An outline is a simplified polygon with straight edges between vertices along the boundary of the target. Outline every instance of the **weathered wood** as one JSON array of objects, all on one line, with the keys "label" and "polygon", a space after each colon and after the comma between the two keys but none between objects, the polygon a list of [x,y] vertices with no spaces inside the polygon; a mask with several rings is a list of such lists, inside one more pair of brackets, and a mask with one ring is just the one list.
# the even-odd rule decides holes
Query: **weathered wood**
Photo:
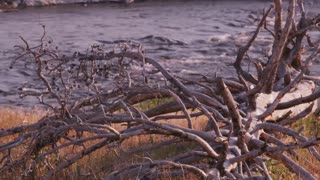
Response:
[{"label": "weathered wood", "polygon": [[[43,170],[46,179],[102,148],[113,150],[116,146],[123,153],[117,154],[122,164],[118,166],[109,166],[104,178],[160,178],[164,175],[184,175],[190,172],[204,179],[247,179],[267,177],[272,178],[264,160],[265,156],[278,160],[294,173],[305,179],[315,179],[314,175],[290,158],[300,158],[295,149],[308,149],[315,159],[320,161],[320,155],[315,147],[320,144],[320,139],[316,137],[306,137],[301,134],[301,130],[295,130],[289,125],[317,111],[319,104],[320,91],[315,82],[319,77],[306,75],[308,67],[320,52],[319,44],[311,42],[306,33],[320,22],[320,15],[312,18],[306,16],[302,1],[290,0],[287,15],[282,10],[282,0],[274,0],[274,5],[265,12],[254,33],[246,45],[239,49],[234,65],[238,75],[232,79],[221,77],[207,77],[191,80],[178,77],[166,69],[155,59],[150,58],[145,55],[141,45],[133,42],[120,42],[112,51],[108,51],[99,46],[93,46],[86,54],[78,53],[71,57],[60,57],[56,51],[46,46],[45,31],[38,46],[32,47],[22,36],[23,46],[19,47],[24,53],[11,64],[26,63],[34,65],[37,82],[21,89],[23,96],[39,97],[39,102],[50,109],[50,114],[39,121],[29,125],[24,125],[0,130],[0,136],[3,142],[0,146],[0,178],[9,175],[12,169],[19,174],[25,174],[25,178],[34,178],[28,167],[35,168],[41,160],[50,163],[48,170]],[[256,62],[257,77],[244,71],[241,66],[244,57],[258,36],[262,26],[274,37],[272,54],[268,62]],[[190,147],[182,149],[178,154],[171,153],[162,159],[154,160],[152,156],[142,158],[141,162],[126,164],[126,160],[144,151],[150,151],[174,144],[185,145],[186,142],[191,143]],[[123,141],[144,136],[166,137],[164,142],[157,141],[125,151],[121,148]],[[274,30],[268,30],[267,25],[268,15],[275,14]],[[196,129],[198,118],[202,118],[208,122],[206,130]],[[74,147],[79,149],[55,161],[58,154]],[[301,12],[299,24],[295,25],[297,3]],[[110,80],[115,87],[104,87],[102,81]],[[313,47],[307,49],[306,56],[302,56],[303,47],[308,45]],[[279,134],[289,135],[294,138],[283,140]],[[149,73],[145,67],[147,63],[152,72],[161,72],[157,74]],[[132,64],[141,65],[141,69],[130,68]],[[282,17],[286,17],[286,24],[282,27]],[[150,76],[151,82],[145,82]],[[304,41],[305,36],[309,42]],[[24,62],[19,60],[25,58]]]}]

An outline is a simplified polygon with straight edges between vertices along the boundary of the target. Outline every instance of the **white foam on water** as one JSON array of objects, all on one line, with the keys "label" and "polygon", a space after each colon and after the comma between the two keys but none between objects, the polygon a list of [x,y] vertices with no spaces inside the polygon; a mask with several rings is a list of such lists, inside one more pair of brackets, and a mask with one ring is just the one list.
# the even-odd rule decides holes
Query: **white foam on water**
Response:
[{"label": "white foam on water", "polygon": [[231,34],[227,33],[219,35],[215,35],[209,38],[209,41],[216,42],[225,42],[229,41],[232,36]]}]

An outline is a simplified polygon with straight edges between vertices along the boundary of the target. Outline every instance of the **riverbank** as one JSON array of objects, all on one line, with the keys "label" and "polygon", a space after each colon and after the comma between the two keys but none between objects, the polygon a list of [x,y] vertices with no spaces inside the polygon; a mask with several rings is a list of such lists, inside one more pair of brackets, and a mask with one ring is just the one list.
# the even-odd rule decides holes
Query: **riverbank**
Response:
[{"label": "riverbank", "polygon": [[0,12],[6,12],[23,7],[36,6],[47,6],[51,5],[70,4],[87,4],[109,2],[127,3],[131,3],[135,0],[6,0],[8,1],[4,1],[0,2]]},{"label": "riverbank", "polygon": [[[142,135],[137,138],[129,138],[123,141],[120,146],[113,149],[102,148],[95,151],[64,170],[54,175],[55,179],[80,179],[85,177],[90,179],[94,177],[98,179],[102,179],[113,170],[120,166],[128,166],[134,163],[143,162],[144,158],[136,158],[139,157],[143,157],[144,154],[148,154],[148,157],[152,159],[159,159],[164,158],[169,154],[173,156],[184,152],[185,150],[194,148],[195,143],[186,141],[182,143],[178,143],[172,140],[170,141],[170,136]],[[29,125],[36,122],[47,114],[49,113],[41,109],[26,109],[18,107],[13,108],[0,108],[0,118],[1,128],[9,128],[24,125]],[[312,116],[298,121],[291,126],[295,130],[301,130],[300,134],[306,137],[318,137],[320,132],[319,128],[320,122],[318,118]],[[267,167],[270,171],[271,177],[275,179],[298,179],[299,177],[291,172],[284,165],[273,159],[268,159],[266,162]],[[295,152],[304,157],[295,159],[297,164],[303,165],[307,170],[319,178],[318,169],[319,171],[320,162],[305,149],[298,149]],[[80,151],[82,146],[75,146],[62,149],[59,153],[59,157],[54,154],[47,156],[48,161],[55,162],[59,162],[57,158],[64,157],[73,153]],[[194,122],[194,130],[203,130],[208,119],[204,117],[198,117],[196,118],[192,118]],[[48,170],[44,168],[45,166],[38,162],[35,169],[34,178],[39,178],[45,176]],[[170,123],[178,126],[187,128],[186,121],[181,121],[181,119],[175,119],[163,123]],[[160,142],[167,142],[158,148],[146,148],[146,150],[141,152],[135,150],[140,147],[148,147],[154,145]],[[125,161],[119,157],[122,156],[126,156],[125,151],[122,150],[124,149],[128,152],[137,152],[138,155],[127,154]],[[191,177],[188,179],[194,179],[198,177],[189,172],[184,175],[184,177]],[[285,136],[281,136],[282,142],[288,143],[291,141],[289,137]],[[8,137],[2,138],[3,142],[8,142],[14,137]],[[126,126],[113,125],[113,127],[118,130],[122,129]],[[15,173],[12,177],[19,179],[22,173]],[[23,148],[17,151],[13,151],[13,153],[22,154],[24,153]],[[7,173],[0,174],[0,179],[8,177]],[[85,133],[83,138],[88,138],[93,134]],[[86,142],[87,146],[92,145],[94,142]],[[164,179],[169,179],[169,177],[164,177]],[[318,146],[317,148],[318,152],[320,149]],[[300,127],[304,127],[302,131]],[[181,116],[183,113],[179,113]]]}]

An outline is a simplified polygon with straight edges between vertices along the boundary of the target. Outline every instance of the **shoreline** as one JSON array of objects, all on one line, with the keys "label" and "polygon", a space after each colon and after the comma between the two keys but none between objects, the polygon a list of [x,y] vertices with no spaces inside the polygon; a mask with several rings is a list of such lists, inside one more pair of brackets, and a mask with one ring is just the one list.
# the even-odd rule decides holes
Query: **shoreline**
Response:
[{"label": "shoreline", "polygon": [[[66,5],[70,5],[72,4],[77,5],[82,5],[86,6],[89,4],[110,3],[130,4],[135,2],[139,2],[148,1],[146,0],[11,0],[13,1],[4,2],[0,2],[0,13],[3,12],[10,12],[17,11],[20,9],[31,7],[42,7],[49,6]],[[312,5],[317,2],[316,0],[312,0],[305,3]],[[244,2],[249,1],[257,1],[255,0],[243,0]],[[266,0],[271,3],[272,3],[272,0]]]},{"label": "shoreline", "polygon": [[9,12],[18,10],[23,8],[32,7],[54,6],[58,5],[75,4],[80,4],[85,5],[89,4],[108,3],[120,3],[127,4],[132,3],[135,1],[133,0],[27,0],[23,2],[19,2],[16,0],[15,1],[9,2],[0,2],[0,12]]}]

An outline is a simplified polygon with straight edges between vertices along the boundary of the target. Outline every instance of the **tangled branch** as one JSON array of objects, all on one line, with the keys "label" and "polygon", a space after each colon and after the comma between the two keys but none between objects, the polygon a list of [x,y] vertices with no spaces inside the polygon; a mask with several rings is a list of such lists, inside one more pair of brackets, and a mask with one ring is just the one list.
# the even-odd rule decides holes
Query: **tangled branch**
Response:
[{"label": "tangled branch", "polygon": [[[131,42],[118,43],[110,52],[99,45],[93,45],[87,53],[76,52],[73,56],[59,56],[57,51],[51,47],[52,42],[47,40],[44,32],[39,45],[33,47],[22,37],[23,45],[18,46],[22,51],[21,56],[11,64],[23,63],[34,72],[39,81],[24,85],[21,89],[21,97],[30,96],[38,97],[40,103],[50,108],[52,113],[33,124],[19,126],[0,130],[0,137],[3,142],[0,146],[0,172],[5,175],[14,170],[24,176],[34,176],[39,163],[45,163],[47,168],[45,171],[46,179],[77,162],[84,157],[102,148],[111,150],[115,147],[122,147],[125,140],[136,137],[151,135],[170,137],[167,141],[150,144],[119,155],[119,158],[128,158],[137,153],[175,144],[190,142],[194,145],[177,155],[169,155],[162,159],[154,159],[144,156],[144,161],[120,167],[113,167],[111,171],[105,172],[105,179],[136,177],[158,178],[166,173],[172,176],[191,173],[202,179],[219,178],[237,178],[270,177],[268,168],[262,157],[278,160],[291,171],[304,179],[316,179],[316,177],[295,161],[293,157],[300,157],[294,150],[307,148],[318,161],[320,156],[316,147],[320,142],[319,137],[308,138],[292,128],[292,124],[316,111],[317,101],[320,94],[315,82],[305,72],[320,51],[319,44],[313,44],[308,49],[308,56],[305,60],[301,49],[306,49],[305,44],[310,45],[309,31],[320,25],[320,15],[312,18],[306,16],[302,1],[290,0],[284,28],[282,25],[282,0],[275,0],[274,4],[264,14],[254,34],[247,44],[240,48],[234,66],[238,74],[238,78],[208,77],[201,81],[180,78],[168,71],[156,60],[145,55],[142,45]],[[242,70],[242,63],[263,26],[274,37],[272,54],[265,63],[256,62],[257,74],[251,74]],[[195,129],[198,116],[207,120],[206,130]],[[274,12],[274,31],[267,29],[267,19]],[[161,99],[163,101],[148,108],[142,108],[142,104]],[[277,134],[289,135],[294,139],[285,143]],[[66,149],[75,147],[79,149],[70,155],[62,153]],[[186,122],[186,126],[174,124],[171,120]],[[55,162],[50,157],[59,157]],[[300,16],[299,24],[294,20]],[[298,15],[297,4],[300,10]]]}]

